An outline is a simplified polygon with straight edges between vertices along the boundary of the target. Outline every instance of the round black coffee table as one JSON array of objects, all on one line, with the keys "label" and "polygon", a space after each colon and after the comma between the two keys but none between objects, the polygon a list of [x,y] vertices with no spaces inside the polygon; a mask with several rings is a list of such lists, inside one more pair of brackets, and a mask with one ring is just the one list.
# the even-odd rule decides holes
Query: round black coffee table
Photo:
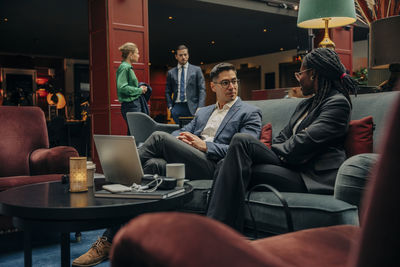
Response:
[{"label": "round black coffee table", "polygon": [[25,266],[32,266],[32,252],[31,235],[33,231],[55,231],[61,233],[61,266],[70,266],[70,232],[77,232],[104,228],[125,223],[134,217],[144,213],[175,210],[180,208],[192,198],[193,188],[189,185],[185,185],[185,192],[169,198],[163,199],[134,199],[100,198],[94,197],[94,188],[89,188],[88,192],[78,193],[70,193],[68,184],[63,184],[59,182],[49,182],[18,187],[4,191],[0,193],[0,210],[2,214],[14,217],[13,220],[15,226],[24,231],[24,258]]}]

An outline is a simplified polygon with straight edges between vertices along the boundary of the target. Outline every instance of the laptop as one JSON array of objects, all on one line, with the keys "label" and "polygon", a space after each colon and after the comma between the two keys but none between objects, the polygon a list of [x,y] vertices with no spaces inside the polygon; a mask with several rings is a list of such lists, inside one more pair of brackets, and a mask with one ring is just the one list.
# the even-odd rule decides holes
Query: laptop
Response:
[{"label": "laptop", "polygon": [[94,141],[101,165],[106,181],[113,183],[131,186],[133,183],[140,184],[143,176],[144,175],[139,156],[134,137],[132,136],[104,135],[97,135],[93,135]]}]

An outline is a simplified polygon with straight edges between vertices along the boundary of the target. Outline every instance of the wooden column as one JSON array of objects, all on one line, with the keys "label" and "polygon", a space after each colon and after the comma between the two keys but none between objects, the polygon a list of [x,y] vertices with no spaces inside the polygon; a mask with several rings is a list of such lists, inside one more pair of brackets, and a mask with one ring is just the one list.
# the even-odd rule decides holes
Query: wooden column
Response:
[{"label": "wooden column", "polygon": [[[90,46],[90,73],[91,95],[91,105],[90,110],[92,122],[92,134],[101,134],[126,135],[127,128],[120,112],[121,105],[118,101],[116,89],[116,71],[121,62],[121,54],[117,47],[128,41],[137,44],[140,54],[139,62],[133,65],[135,73],[139,81],[149,82],[149,53],[148,49],[149,45],[148,36],[148,0],[89,0],[89,24]],[[98,162],[92,137],[92,158]]]}]

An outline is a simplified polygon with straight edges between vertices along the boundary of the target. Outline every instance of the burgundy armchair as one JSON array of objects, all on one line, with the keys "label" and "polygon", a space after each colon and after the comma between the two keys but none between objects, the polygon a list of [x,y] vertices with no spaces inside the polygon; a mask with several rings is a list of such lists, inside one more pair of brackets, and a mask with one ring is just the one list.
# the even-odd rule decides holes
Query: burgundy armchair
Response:
[{"label": "burgundy armchair", "polygon": [[275,266],[346,266],[350,267],[361,266],[400,266],[399,248],[400,228],[400,220],[397,214],[396,207],[400,200],[399,190],[400,186],[399,174],[400,170],[400,99],[398,95],[396,104],[393,108],[387,131],[384,136],[381,156],[374,168],[361,206],[362,210],[361,227],[349,225],[334,226],[309,229],[252,241],[248,240],[243,236],[221,223],[199,215],[178,213],[159,213],[143,215],[131,221],[119,231],[114,239],[111,251],[111,262],[113,267],[124,266]]},{"label": "burgundy armchair", "polygon": [[[0,106],[0,191],[6,190],[13,187],[42,182],[60,180],[62,175],[69,172],[69,157],[75,156],[79,156],[77,150],[72,147],[62,146],[49,148],[49,142],[45,117],[43,111],[38,107],[30,107]],[[11,222],[10,218],[2,216],[0,219],[0,230],[7,230],[11,226]]]}]

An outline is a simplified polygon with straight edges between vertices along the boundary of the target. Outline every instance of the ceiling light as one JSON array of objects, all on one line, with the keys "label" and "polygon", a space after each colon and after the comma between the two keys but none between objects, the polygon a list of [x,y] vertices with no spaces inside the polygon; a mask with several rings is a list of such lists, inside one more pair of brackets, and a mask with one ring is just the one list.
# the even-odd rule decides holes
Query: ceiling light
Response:
[{"label": "ceiling light", "polygon": [[298,10],[298,5],[295,5],[293,6],[294,10]]},{"label": "ceiling light", "polygon": [[267,29],[265,28],[264,27],[263,32],[267,32]]},{"label": "ceiling light", "polygon": [[171,20],[174,18],[171,16],[169,16],[168,19]]},{"label": "ceiling light", "polygon": [[4,22],[8,22],[8,18],[4,18]]},{"label": "ceiling light", "polygon": [[213,44],[214,46],[215,42],[214,39],[213,41],[212,39],[211,44]]},{"label": "ceiling light", "polygon": [[284,49],[285,48],[280,48],[280,51],[283,51]]},{"label": "ceiling light", "polygon": [[205,64],[203,63],[205,62],[200,62],[201,65]]},{"label": "ceiling light", "polygon": [[175,53],[175,50],[171,50],[171,53]]}]

